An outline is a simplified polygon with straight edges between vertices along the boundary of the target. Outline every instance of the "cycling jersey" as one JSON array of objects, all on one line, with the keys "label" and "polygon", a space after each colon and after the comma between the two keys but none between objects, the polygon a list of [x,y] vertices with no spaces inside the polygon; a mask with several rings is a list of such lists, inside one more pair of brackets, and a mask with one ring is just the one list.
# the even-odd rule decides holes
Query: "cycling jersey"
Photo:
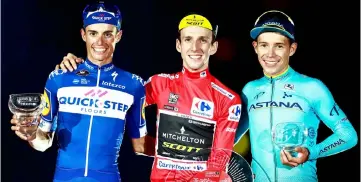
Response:
[{"label": "cycling jersey", "polygon": [[[255,181],[300,182],[312,182],[317,181],[316,169],[316,159],[336,154],[355,146],[357,142],[357,135],[353,127],[342,110],[338,106],[329,90],[320,80],[300,74],[289,67],[283,74],[273,77],[264,76],[263,78],[249,82],[243,89],[242,100],[245,106],[242,114],[241,123],[238,127],[236,141],[247,130],[249,125],[252,157],[252,168],[255,175]],[[280,158],[280,148],[275,145],[272,140],[272,133],[278,124],[287,122],[298,123],[304,123],[306,137],[302,146],[308,148],[310,153],[308,161],[296,167],[290,167],[282,164]],[[317,133],[320,121],[326,124],[334,133],[321,143],[316,144],[317,138]],[[298,137],[295,133],[288,136]],[[300,136],[303,131],[299,131]]]},{"label": "cycling jersey", "polygon": [[[112,63],[99,67],[88,60],[83,64],[79,65],[76,71],[64,73],[60,70],[51,72],[47,80],[44,93],[47,105],[42,114],[42,120],[38,127],[43,131],[48,132],[54,128],[58,137],[59,147],[54,180],[65,181],[84,178],[80,181],[104,181],[111,182],[120,181],[117,162],[118,154],[122,141],[126,124],[131,138],[139,138],[145,136],[146,132],[146,124],[142,110],[145,105],[145,92],[143,80],[138,76],[117,68]],[[57,116],[56,126],[54,127],[54,117]]]},{"label": "cycling jersey", "polygon": [[197,158],[187,157],[201,151],[201,149],[208,148],[216,148],[232,150],[235,133],[240,117],[241,111],[241,104],[240,97],[211,75],[208,69],[201,72],[190,72],[185,68],[180,72],[169,74],[160,74],[150,77],[146,84],[146,101],[147,105],[156,104],[158,108],[157,115],[156,152],[151,175],[151,181],[172,181],[179,178],[175,177],[180,170],[193,171],[201,171],[207,169],[206,162],[207,156],[201,156],[206,160],[198,160]]}]

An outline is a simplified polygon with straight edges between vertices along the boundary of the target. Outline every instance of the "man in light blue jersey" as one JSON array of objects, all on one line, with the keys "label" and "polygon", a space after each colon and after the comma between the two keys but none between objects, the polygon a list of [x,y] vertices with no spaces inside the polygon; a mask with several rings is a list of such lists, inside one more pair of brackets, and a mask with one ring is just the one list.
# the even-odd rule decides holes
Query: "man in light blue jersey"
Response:
[{"label": "man in light blue jersey", "polygon": [[[122,143],[125,126],[127,126],[135,152],[145,152],[145,136],[147,131],[144,113],[145,101],[145,94],[144,81],[138,76],[116,67],[113,63],[113,55],[116,44],[120,41],[122,35],[121,22],[122,18],[118,7],[100,2],[87,6],[83,12],[83,27],[81,31],[81,36],[86,45],[87,59],[79,66],[77,71],[64,73],[61,69],[51,72],[46,82],[44,93],[46,100],[46,106],[42,113],[40,123],[34,136],[26,137],[19,132],[19,125],[12,126],[12,130],[21,138],[28,141],[35,150],[44,151],[52,145],[53,138],[55,132],[59,142],[59,148],[54,178],[54,182],[119,182],[120,178],[117,163],[120,147]],[[18,124],[14,116],[11,123]]]},{"label": "man in light blue jersey", "polygon": [[[250,135],[252,158],[252,168],[257,182],[313,182],[318,181],[316,170],[316,159],[336,154],[354,147],[359,140],[356,132],[344,113],[336,103],[330,91],[322,81],[299,73],[289,66],[289,58],[296,52],[297,46],[294,34],[294,24],[290,17],[279,11],[266,11],[256,21],[255,26],[251,31],[251,36],[254,40],[253,45],[264,74],[263,78],[248,82],[242,90],[243,109],[242,116],[237,132],[235,141],[237,143],[245,132],[249,129]],[[333,134],[320,143],[316,143],[318,128],[321,121],[334,132]],[[304,135],[304,140],[301,146],[289,151],[285,150],[280,144],[291,143],[301,143]]]}]

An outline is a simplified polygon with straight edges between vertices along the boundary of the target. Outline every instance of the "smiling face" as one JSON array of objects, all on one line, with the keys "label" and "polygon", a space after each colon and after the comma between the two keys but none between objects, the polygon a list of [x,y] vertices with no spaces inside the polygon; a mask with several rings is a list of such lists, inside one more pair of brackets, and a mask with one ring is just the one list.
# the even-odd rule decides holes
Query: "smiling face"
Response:
[{"label": "smiling face", "polygon": [[183,66],[187,69],[192,72],[197,72],[202,71],[208,68],[210,55],[212,55],[216,53],[218,46],[218,42],[212,41],[213,35],[212,31],[208,29],[202,27],[196,26],[190,26],[185,28],[180,31],[180,38],[176,40],[176,47],[177,51],[181,53],[181,56],[183,60]]},{"label": "smiling face", "polygon": [[264,32],[258,36],[257,41],[252,42],[253,46],[258,57],[258,60],[263,69],[264,73],[270,76],[275,76],[285,71],[288,67],[289,63],[289,59],[295,52],[297,48],[297,43],[293,42],[292,44],[287,37],[275,32]]},{"label": "smiling face", "polygon": [[86,43],[87,55],[88,59],[94,63],[99,65],[103,65],[111,62],[115,47],[116,43],[120,40],[122,33],[122,31],[117,31],[116,27],[113,25],[101,23],[97,23],[99,24],[93,24],[86,27],[85,32],[82,28],[81,33],[83,39]]}]

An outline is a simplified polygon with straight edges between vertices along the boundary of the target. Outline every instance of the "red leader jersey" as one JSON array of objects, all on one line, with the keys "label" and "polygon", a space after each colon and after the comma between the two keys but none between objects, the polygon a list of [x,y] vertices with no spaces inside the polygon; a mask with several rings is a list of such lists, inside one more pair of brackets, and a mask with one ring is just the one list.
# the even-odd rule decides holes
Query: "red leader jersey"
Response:
[{"label": "red leader jersey", "polygon": [[201,72],[190,72],[184,67],[181,72],[170,74],[160,74],[150,77],[145,85],[146,89],[146,105],[156,104],[158,108],[157,113],[157,125],[155,157],[151,174],[151,182],[161,181],[164,182],[176,175],[177,171],[182,170],[201,171],[205,169],[205,162],[194,158],[187,158],[189,155],[199,151],[204,148],[217,148],[233,150],[235,133],[241,114],[241,101],[239,95],[232,91],[211,75],[208,69]]}]

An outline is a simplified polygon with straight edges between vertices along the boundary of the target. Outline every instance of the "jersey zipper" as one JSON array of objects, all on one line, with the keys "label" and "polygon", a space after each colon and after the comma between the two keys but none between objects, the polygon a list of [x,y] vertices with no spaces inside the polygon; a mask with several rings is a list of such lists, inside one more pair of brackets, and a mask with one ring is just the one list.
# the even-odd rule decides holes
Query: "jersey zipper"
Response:
[{"label": "jersey zipper", "polygon": [[[273,120],[273,109],[272,105],[274,92],[274,87],[275,83],[274,82],[274,78],[271,77],[271,98],[270,115],[270,128],[271,138],[272,136]],[[277,160],[274,147],[273,143],[272,142],[273,158],[273,159],[275,167],[274,175],[275,179],[274,181],[277,182],[277,165],[276,160]]]},{"label": "jersey zipper", "polygon": [[[85,167],[84,176],[86,177],[88,174],[89,155],[90,141],[91,132],[92,128],[93,116],[94,116],[92,112],[90,119],[89,127],[88,132],[87,144],[86,153]],[[98,68],[97,77],[97,81],[96,88],[100,87],[99,86],[100,74],[100,68]],[[93,110],[95,107],[95,103],[93,106]]]}]

